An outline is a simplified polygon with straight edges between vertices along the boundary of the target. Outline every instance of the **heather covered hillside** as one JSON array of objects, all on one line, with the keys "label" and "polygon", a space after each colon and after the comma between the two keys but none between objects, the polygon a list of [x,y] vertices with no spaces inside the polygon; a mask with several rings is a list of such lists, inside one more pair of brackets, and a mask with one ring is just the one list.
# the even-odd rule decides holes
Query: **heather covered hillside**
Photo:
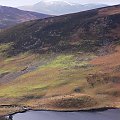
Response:
[{"label": "heather covered hillside", "polygon": [[65,15],[57,17],[46,18],[41,20],[35,20],[23,23],[3,31],[0,34],[0,115],[8,114],[24,110],[24,108],[27,108],[35,110],[49,110],[64,111],[87,110],[101,108],[120,108],[120,40],[120,34],[119,30],[120,26],[120,5],[115,6],[92,10],[73,14]]},{"label": "heather covered hillside", "polygon": [[119,42],[120,38],[119,30],[120,24],[120,7],[119,5],[117,6],[109,7],[82,12],[73,14],[65,15],[57,17],[53,17],[41,20],[37,20],[24,23],[16,26],[5,31],[1,33],[0,34],[0,42],[3,43],[13,43],[12,48],[13,49],[9,50],[10,54],[15,54],[28,51],[39,52],[47,52],[51,51],[55,52],[72,51],[81,51],[79,50],[88,51],[94,51],[98,50],[99,47],[113,43]]}]

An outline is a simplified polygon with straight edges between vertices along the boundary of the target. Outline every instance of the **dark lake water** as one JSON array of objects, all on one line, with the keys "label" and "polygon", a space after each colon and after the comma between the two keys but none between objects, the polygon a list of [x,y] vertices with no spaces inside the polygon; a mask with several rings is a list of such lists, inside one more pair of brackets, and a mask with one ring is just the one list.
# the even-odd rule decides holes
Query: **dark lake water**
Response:
[{"label": "dark lake water", "polygon": [[42,111],[30,111],[23,113],[19,113],[13,116],[13,120],[120,120],[120,109],[116,109],[112,110],[103,111],[95,112],[58,112]]}]

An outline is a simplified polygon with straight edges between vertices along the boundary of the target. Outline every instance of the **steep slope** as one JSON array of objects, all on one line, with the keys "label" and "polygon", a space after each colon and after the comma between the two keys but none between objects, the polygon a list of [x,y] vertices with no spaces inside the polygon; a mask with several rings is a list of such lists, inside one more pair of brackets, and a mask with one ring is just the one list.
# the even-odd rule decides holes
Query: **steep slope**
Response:
[{"label": "steep slope", "polygon": [[40,1],[40,2],[32,6],[24,6],[18,7],[23,10],[27,10],[43,13],[53,15],[61,15],[70,13],[74,13],[87,10],[98,8],[108,6],[104,4],[87,4],[83,5],[79,3],[68,2],[64,1],[49,1],[43,0],[45,1]]},{"label": "steep slope", "polygon": [[43,52],[50,51],[58,52],[69,51],[81,51],[79,50],[88,51],[92,51],[96,50],[101,46],[103,46],[108,45],[112,43],[119,42],[120,38],[119,30],[120,26],[120,7],[119,5],[117,6],[109,7],[82,12],[74,14],[71,14],[57,17],[47,18],[49,19],[37,20],[33,21],[24,23],[9,29],[5,31],[0,33],[0,43],[7,43],[11,42],[13,43],[12,47],[14,48],[9,51],[13,54],[14,54],[27,51]]},{"label": "steep slope", "polygon": [[48,15],[47,15],[39,13],[32,12],[20,10],[16,8],[1,6],[0,7],[0,29],[7,28],[17,24],[20,23],[31,20],[40,19],[45,18],[50,16]]}]

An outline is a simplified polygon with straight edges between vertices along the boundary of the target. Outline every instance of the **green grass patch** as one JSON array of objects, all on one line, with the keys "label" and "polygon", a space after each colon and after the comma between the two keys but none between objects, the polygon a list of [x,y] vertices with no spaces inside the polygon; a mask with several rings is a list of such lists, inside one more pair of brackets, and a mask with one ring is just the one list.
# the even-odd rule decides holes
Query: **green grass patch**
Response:
[{"label": "green grass patch", "polygon": [[86,59],[92,59],[90,58],[94,57],[89,55],[84,57],[85,56],[81,56],[84,58],[82,60],[82,57],[80,61],[77,60],[78,55],[77,57],[76,54],[62,54],[60,55],[59,55],[54,59],[52,61],[45,65],[43,65],[43,68],[51,67],[52,68],[65,68],[76,67],[76,66],[80,67],[84,67],[88,65],[88,60]]},{"label": "green grass patch", "polygon": [[[39,62],[44,61],[44,58],[47,58],[45,63],[39,65],[38,69],[34,70],[33,71],[20,76],[15,80],[5,86],[1,88],[0,96],[14,97],[19,98],[19,97],[28,95],[32,93],[37,96],[38,95],[44,91],[48,92],[47,91],[47,90],[55,88],[56,89],[63,86],[68,86],[69,91],[73,91],[74,88],[81,86],[85,86],[86,82],[86,77],[92,70],[92,69],[89,65],[89,61],[93,55],[89,55],[69,54],[60,54],[58,55],[46,55],[38,56],[36,60],[37,61],[33,60],[33,63],[35,62]],[[32,57],[29,58],[28,55],[22,55],[22,57],[18,57],[10,58],[5,61],[5,65],[6,64],[11,66],[11,62],[13,66],[11,68],[7,66],[7,67],[0,69],[1,72],[7,72],[4,70],[12,71],[18,68],[19,68],[19,64],[22,64],[30,59],[32,60],[34,58]],[[20,66],[22,69],[22,65]],[[87,66],[89,67],[84,67]]]},{"label": "green grass patch", "polygon": [[68,67],[72,65],[73,63],[73,55],[60,55],[56,57],[52,62],[48,63],[45,67]]},{"label": "green grass patch", "polygon": [[6,56],[6,52],[10,49],[13,44],[14,43],[3,43],[5,44],[0,44],[0,56]]}]

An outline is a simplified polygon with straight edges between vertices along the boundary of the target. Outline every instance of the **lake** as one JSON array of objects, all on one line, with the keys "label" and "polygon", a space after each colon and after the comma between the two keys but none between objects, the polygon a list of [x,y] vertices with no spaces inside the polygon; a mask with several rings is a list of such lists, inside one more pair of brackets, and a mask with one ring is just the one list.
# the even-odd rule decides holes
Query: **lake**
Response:
[{"label": "lake", "polygon": [[13,120],[120,120],[120,109],[114,109],[110,110],[103,111],[93,112],[60,112],[44,111],[27,111],[29,112],[15,114],[13,117]]}]

